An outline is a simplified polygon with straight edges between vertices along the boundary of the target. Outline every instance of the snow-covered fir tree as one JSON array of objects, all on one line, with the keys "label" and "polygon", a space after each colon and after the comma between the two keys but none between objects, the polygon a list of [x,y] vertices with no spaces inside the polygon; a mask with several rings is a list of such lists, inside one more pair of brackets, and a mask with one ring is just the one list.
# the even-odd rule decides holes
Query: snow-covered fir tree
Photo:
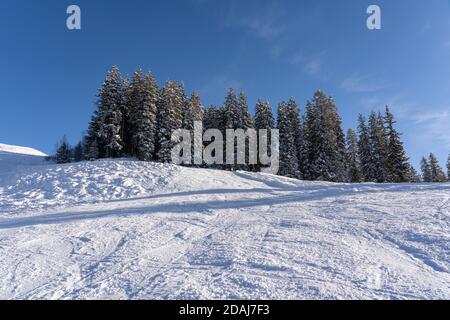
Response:
[{"label": "snow-covered fir tree", "polygon": [[384,120],[380,113],[378,115],[374,112],[372,112],[369,117],[369,131],[371,154],[371,160],[370,160],[373,171],[372,175],[368,180],[375,182],[382,183],[387,181],[386,163],[387,155],[387,145],[388,145],[386,132],[384,124]]},{"label": "snow-covered fir tree", "polygon": [[295,140],[293,124],[291,120],[288,108],[287,103],[283,101],[278,105],[277,127],[279,131],[279,175],[294,178],[296,178],[300,176],[298,165],[299,165],[298,155]]},{"label": "snow-covered fir tree", "polygon": [[431,167],[428,160],[424,157],[423,157],[421,161],[421,168],[422,180],[427,183],[432,182],[432,176]]},{"label": "snow-covered fir tree", "polygon": [[83,160],[84,160],[84,153],[85,155],[83,144],[84,146],[83,142],[78,142],[73,149],[72,154],[73,152],[73,158],[74,162],[79,162]]},{"label": "snow-covered fir tree", "polygon": [[348,129],[346,139],[346,156],[348,172],[348,181],[354,183],[358,183],[363,181],[363,177],[359,158],[358,143],[358,139],[356,134],[353,129]]},{"label": "snow-covered fir tree", "polygon": [[71,148],[69,144],[65,135],[63,137],[57,146],[56,155],[56,162],[59,164],[71,163]]},{"label": "snow-covered fir tree", "polygon": [[[247,99],[245,93],[241,91],[239,95],[239,105],[242,128],[245,131],[255,128],[254,120],[249,110]],[[251,152],[249,145],[249,140],[247,136],[246,141],[245,153],[246,165],[238,165],[236,169],[250,171],[255,171],[256,169],[255,165],[249,165],[249,152]]]},{"label": "snow-covered fir tree", "polygon": [[345,148],[345,138],[341,126],[341,120],[338,114],[333,98],[329,97],[321,91],[317,91],[312,100],[308,102],[304,126],[304,134],[306,143],[307,155],[307,164],[305,170],[305,177],[310,180],[318,180],[338,182],[342,182],[347,181],[347,172],[345,160],[346,151]]},{"label": "snow-covered fir tree", "polygon": [[419,183],[421,182],[421,178],[413,166],[409,166],[408,175],[408,182],[415,183]]},{"label": "snow-covered fir tree", "polygon": [[[203,130],[205,131],[211,129],[215,129],[220,130],[223,136],[225,136],[226,122],[225,112],[223,107],[219,107],[212,105],[204,109],[203,120]],[[215,164],[210,166],[210,167],[214,168],[219,169],[223,168],[223,165],[219,164]],[[209,142],[205,142],[204,145],[205,146],[209,144]],[[212,155],[215,156],[215,154]]]},{"label": "snow-covered fir tree", "polygon": [[296,150],[296,156],[298,165],[295,174],[295,178],[302,179],[303,177],[303,168],[305,160],[305,147],[303,133],[302,122],[299,109],[296,101],[292,98],[290,98],[287,103],[287,117],[292,128],[293,141],[294,147]]},{"label": "snow-covered fir tree", "polygon": [[[267,148],[269,156],[271,151],[271,129],[275,129],[275,122],[272,110],[268,101],[264,101],[260,99],[258,99],[255,109],[255,128],[258,132],[258,146],[260,139],[259,130],[267,130]],[[260,161],[258,161],[258,167],[261,165]]]},{"label": "snow-covered fir tree", "polygon": [[182,113],[184,97],[184,92],[183,87],[178,85],[175,81],[167,81],[161,93],[160,101],[158,105],[158,130],[157,134],[158,140],[158,148],[157,157],[160,162],[171,162],[171,154],[172,148],[175,144],[171,139],[173,131],[182,127],[183,115]]},{"label": "snow-covered fir tree", "polygon": [[358,121],[358,156],[360,163],[361,171],[363,178],[363,180],[367,182],[375,180],[375,170],[372,161],[372,151],[371,147],[369,130],[367,125],[366,120],[363,114],[359,114]]},{"label": "snow-covered fir tree", "polygon": [[102,86],[99,91],[97,104],[100,126],[98,134],[99,140],[104,148],[106,157],[116,157],[121,155],[124,146],[122,139],[122,126],[123,122],[122,109],[124,101],[123,84],[119,69],[115,65],[108,74]]},{"label": "snow-covered fir tree", "polygon": [[401,141],[399,132],[395,129],[394,125],[395,123],[394,116],[387,106],[386,107],[385,120],[388,139],[386,164],[387,178],[388,183],[389,182],[399,183],[404,182],[408,182],[410,168],[403,145]]},{"label": "snow-covered fir tree", "polygon": [[447,178],[449,182],[450,180],[450,155],[448,156],[447,165]]},{"label": "snow-covered fir tree", "polygon": [[194,136],[194,128],[195,122],[203,122],[203,110],[201,105],[201,101],[199,95],[195,92],[193,92],[190,97],[185,99],[183,106],[183,119],[182,128],[191,131],[191,135],[192,147],[191,151],[192,163],[193,164],[196,162],[200,162],[200,157],[195,161],[194,147],[194,143],[198,143],[198,145],[202,145],[202,141],[201,137]]},{"label": "snow-covered fir tree", "polygon": [[130,85],[128,103],[130,114],[131,141],[130,139],[132,155],[136,156],[139,160],[148,161],[155,159],[156,139],[156,134],[157,104],[159,97],[159,91],[157,83],[151,73],[147,73],[144,77],[141,70],[135,72]]},{"label": "snow-covered fir tree", "polygon": [[448,179],[447,178],[443,170],[439,164],[439,162],[436,156],[432,153],[431,153],[429,157],[429,164],[431,176],[431,182],[439,183],[444,182]]}]

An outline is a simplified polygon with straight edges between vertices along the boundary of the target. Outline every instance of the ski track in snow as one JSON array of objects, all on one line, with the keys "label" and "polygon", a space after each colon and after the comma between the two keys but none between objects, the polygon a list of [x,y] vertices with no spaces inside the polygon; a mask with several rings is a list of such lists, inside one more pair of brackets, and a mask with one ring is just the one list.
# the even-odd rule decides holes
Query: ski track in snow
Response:
[{"label": "ski track in snow", "polygon": [[450,299],[450,184],[386,185],[366,184],[354,185],[299,181],[262,174],[236,173],[121,160],[92,162],[66,165],[53,165],[39,162],[14,168],[0,165],[0,238],[0,299],[329,299]]}]

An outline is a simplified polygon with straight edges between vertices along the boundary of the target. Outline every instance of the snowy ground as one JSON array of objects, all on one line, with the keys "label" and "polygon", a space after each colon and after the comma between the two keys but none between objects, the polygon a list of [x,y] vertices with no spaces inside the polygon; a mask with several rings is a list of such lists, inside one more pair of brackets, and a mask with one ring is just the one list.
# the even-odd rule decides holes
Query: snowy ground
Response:
[{"label": "snowy ground", "polygon": [[14,154],[0,151],[0,299],[7,299],[170,299],[207,299],[211,298],[242,299],[450,299],[450,185],[353,185],[303,182],[261,174],[237,173],[188,168],[123,160],[93,162],[58,166],[44,163],[42,158]]}]

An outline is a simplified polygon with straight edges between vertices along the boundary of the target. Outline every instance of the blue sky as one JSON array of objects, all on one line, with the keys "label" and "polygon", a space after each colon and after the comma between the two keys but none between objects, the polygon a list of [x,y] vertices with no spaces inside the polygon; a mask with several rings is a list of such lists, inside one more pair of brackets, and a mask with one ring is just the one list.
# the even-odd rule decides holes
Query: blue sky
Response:
[{"label": "blue sky", "polygon": [[[394,110],[412,163],[417,165],[421,156],[433,150],[444,163],[450,148],[450,4],[448,0],[414,1],[407,0],[385,1],[348,0],[344,1],[318,0],[312,1],[216,0],[168,0],[160,1],[132,0],[126,1],[88,0],[1,0],[0,5],[0,71],[0,142],[35,147],[47,153],[53,152],[56,141],[65,133],[74,144],[79,139],[94,109],[95,96],[107,70],[113,65],[119,65],[123,74],[132,74],[136,67],[152,70],[161,84],[168,79],[183,80],[187,89],[199,91],[204,105],[223,103],[227,88],[244,89],[252,107],[258,98],[268,99],[274,108],[280,100],[295,97],[302,110],[316,89],[322,89],[334,97],[344,121],[345,129],[356,126],[357,113],[383,109],[387,103]],[[80,5],[82,12],[82,31],[69,31],[66,27],[66,8],[71,4]],[[372,32],[366,28],[366,9],[372,3],[382,8],[382,30]]]}]

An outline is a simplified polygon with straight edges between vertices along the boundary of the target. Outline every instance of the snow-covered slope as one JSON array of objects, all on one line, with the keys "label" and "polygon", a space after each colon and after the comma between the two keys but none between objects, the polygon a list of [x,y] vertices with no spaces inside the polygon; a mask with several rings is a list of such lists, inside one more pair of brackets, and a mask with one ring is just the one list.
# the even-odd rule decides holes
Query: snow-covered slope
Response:
[{"label": "snow-covered slope", "polygon": [[27,147],[25,147],[10,145],[0,143],[0,152],[12,153],[17,154],[35,156],[42,157],[46,157],[47,155],[35,149]]},{"label": "snow-covered slope", "polygon": [[49,164],[22,167],[15,176],[0,182],[0,298],[37,299],[45,298],[60,299],[117,298],[124,299],[209,298],[304,299],[360,299],[427,299],[450,298],[450,185],[380,185],[370,184],[354,185],[304,182],[262,174],[236,173],[121,160],[101,161],[58,166]]}]

